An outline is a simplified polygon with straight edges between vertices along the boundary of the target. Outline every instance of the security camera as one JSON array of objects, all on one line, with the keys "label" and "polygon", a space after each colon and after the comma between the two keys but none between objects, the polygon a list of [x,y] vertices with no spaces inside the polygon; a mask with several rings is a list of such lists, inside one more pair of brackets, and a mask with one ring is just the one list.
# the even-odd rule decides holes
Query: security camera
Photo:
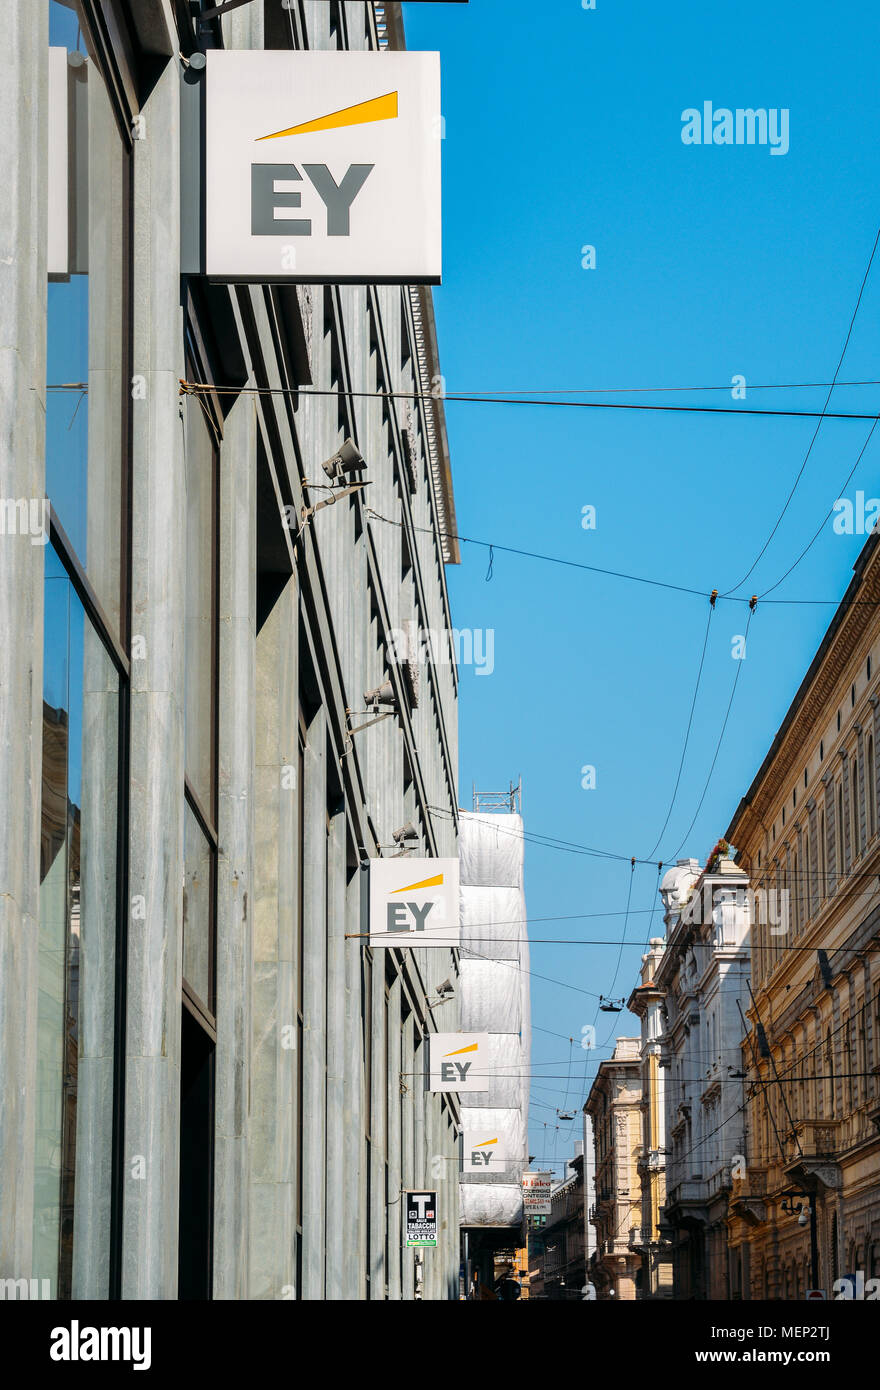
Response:
[{"label": "security camera", "polygon": [[450,979],[446,978],[438,987],[437,992],[439,996],[447,996],[454,993],[454,987]]},{"label": "security camera", "polygon": [[808,1223],[810,1212],[809,1206],[804,1206],[801,1211],[798,1218],[798,1225],[802,1227]]},{"label": "security camera", "polygon": [[365,461],[351,438],[347,438],[337,452],[321,466],[332,482],[341,481],[345,474],[359,472],[366,467]]}]

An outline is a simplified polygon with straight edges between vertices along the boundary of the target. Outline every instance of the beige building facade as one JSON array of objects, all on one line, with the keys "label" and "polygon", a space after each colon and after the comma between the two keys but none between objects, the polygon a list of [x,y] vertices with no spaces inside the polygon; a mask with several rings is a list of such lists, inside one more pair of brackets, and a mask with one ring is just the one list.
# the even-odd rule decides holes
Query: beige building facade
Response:
[{"label": "beige building facade", "polygon": [[640,1038],[618,1037],[612,1057],[600,1064],[584,1108],[592,1120],[595,1152],[595,1197],[589,1215],[596,1230],[596,1246],[588,1265],[588,1279],[594,1284],[598,1297],[632,1301],[640,1295],[642,1276],[641,1232],[642,1220],[642,1192],[638,1165],[642,1139],[642,1100]]},{"label": "beige building facade", "polygon": [[727,837],[738,847],[737,863],[748,872],[753,895],[781,905],[752,929],[751,984],[742,1067],[754,1084],[748,1090],[746,1167],[734,1183],[728,1224],[735,1279],[733,1297],[798,1299],[812,1286],[835,1298],[834,1283],[846,1275],[880,1276],[880,825],[880,547],[872,535],[855,565],[855,574],[763,764],[734,816]]},{"label": "beige building facade", "polygon": [[641,1225],[637,1247],[642,1257],[640,1296],[644,1298],[671,1298],[673,1293],[672,1266],[670,1247],[660,1223],[666,1196],[666,1135],[665,1094],[666,1072],[660,1065],[664,1015],[664,995],[654,978],[666,945],[662,938],[652,938],[642,961],[640,984],[634,989],[628,1001],[628,1009],[641,1020],[640,1056],[642,1097],[641,1102],[642,1130],[637,1163],[641,1186]]}]

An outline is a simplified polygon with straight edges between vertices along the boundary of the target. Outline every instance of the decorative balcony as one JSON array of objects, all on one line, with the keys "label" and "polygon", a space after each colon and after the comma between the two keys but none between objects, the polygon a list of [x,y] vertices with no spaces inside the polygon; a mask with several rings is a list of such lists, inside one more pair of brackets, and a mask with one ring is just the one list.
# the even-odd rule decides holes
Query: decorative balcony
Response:
[{"label": "decorative balcony", "polygon": [[839,1148],[839,1132],[841,1122],[836,1120],[800,1120],[783,1136],[783,1144],[788,1162],[794,1162],[802,1154],[804,1158],[835,1159]]},{"label": "decorative balcony", "polygon": [[831,1190],[839,1190],[842,1180],[837,1155],[846,1144],[845,1129],[843,1122],[835,1120],[800,1120],[783,1137],[783,1145],[786,1155],[784,1169],[787,1176],[803,1182],[817,1182]]}]

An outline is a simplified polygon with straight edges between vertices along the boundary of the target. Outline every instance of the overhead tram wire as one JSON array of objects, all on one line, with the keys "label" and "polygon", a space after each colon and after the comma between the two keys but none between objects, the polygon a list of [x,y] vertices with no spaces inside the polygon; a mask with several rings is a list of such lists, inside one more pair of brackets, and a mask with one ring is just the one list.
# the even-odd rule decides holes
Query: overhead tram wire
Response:
[{"label": "overhead tram wire", "polygon": [[[744,657],[737,661],[736,670],[726,711],[705,785],[695,812],[678,848],[671,857],[672,862],[676,861],[692,831],[704,802],[716,764],[728,723],[742,668]],[[746,623],[744,638],[744,643],[747,647],[748,636],[754,608],[750,606],[749,616]]]},{"label": "overhead tram wire", "polygon": [[793,483],[788,496],[768,536],[751,565],[742,578],[724,594],[727,598],[748,579],[765,553],[780,525],[794,496],[810,457],[825,418],[835,418],[829,413],[825,415],[837,382],[850,341],[858,312],[880,239],[880,227],[878,227],[866,269],[863,276],[855,306],[852,313],[842,350],[839,356],[833,379],[829,387],[823,408],[802,462]]},{"label": "overhead tram wire", "polygon": [[[533,552],[494,541],[466,536],[456,532],[439,530],[437,534],[443,539],[455,540],[489,550],[616,578],[709,600],[716,591],[677,584],[631,573],[614,570],[539,552]],[[840,596],[833,598],[800,598],[766,599],[767,603],[776,606],[839,606],[842,600]],[[368,506],[364,508],[368,518],[396,527],[403,527],[404,521],[384,516]],[[743,595],[716,593],[716,602],[750,604],[752,599]],[[880,601],[855,599],[850,602],[852,607],[867,606],[874,608],[880,607]],[[417,533],[435,534],[434,528],[413,525],[412,530]],[[875,421],[874,415],[859,417]]]},{"label": "overhead tram wire", "polygon": [[[761,601],[765,600],[767,595],[775,591],[802,561],[815,543],[835,509],[836,502],[828,510],[808,543],[789,567],[775,583],[770,586],[759,596]],[[837,499],[841,498],[845,489],[857,470],[872,438],[880,418],[879,414],[874,420],[854,464],[847,477],[838,490]]]},{"label": "overhead tram wire", "polygon": [[834,420],[870,420],[874,415],[857,412],[840,412],[770,409],[730,406],[677,405],[634,402],[616,402],[554,399],[548,397],[496,396],[479,394],[378,391],[360,391],[346,388],[221,386],[203,382],[194,382],[180,378],[180,394],[247,395],[286,395],[310,397],[326,397],[341,396],[351,399],[390,400],[399,399],[411,402],[422,400],[441,400],[444,404],[461,403],[608,411],[721,415],[727,416]]}]

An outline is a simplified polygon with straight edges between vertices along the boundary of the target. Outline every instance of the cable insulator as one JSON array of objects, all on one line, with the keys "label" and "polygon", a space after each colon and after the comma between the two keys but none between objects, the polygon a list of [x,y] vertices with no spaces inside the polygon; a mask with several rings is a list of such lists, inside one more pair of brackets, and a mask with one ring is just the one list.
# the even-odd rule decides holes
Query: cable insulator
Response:
[{"label": "cable insulator", "polygon": [[758,599],[757,595],[753,595],[749,601],[749,608],[752,613],[757,609]]},{"label": "cable insulator", "polygon": [[714,610],[719,592],[717,589],[713,589],[711,593],[709,599],[710,605]]}]

